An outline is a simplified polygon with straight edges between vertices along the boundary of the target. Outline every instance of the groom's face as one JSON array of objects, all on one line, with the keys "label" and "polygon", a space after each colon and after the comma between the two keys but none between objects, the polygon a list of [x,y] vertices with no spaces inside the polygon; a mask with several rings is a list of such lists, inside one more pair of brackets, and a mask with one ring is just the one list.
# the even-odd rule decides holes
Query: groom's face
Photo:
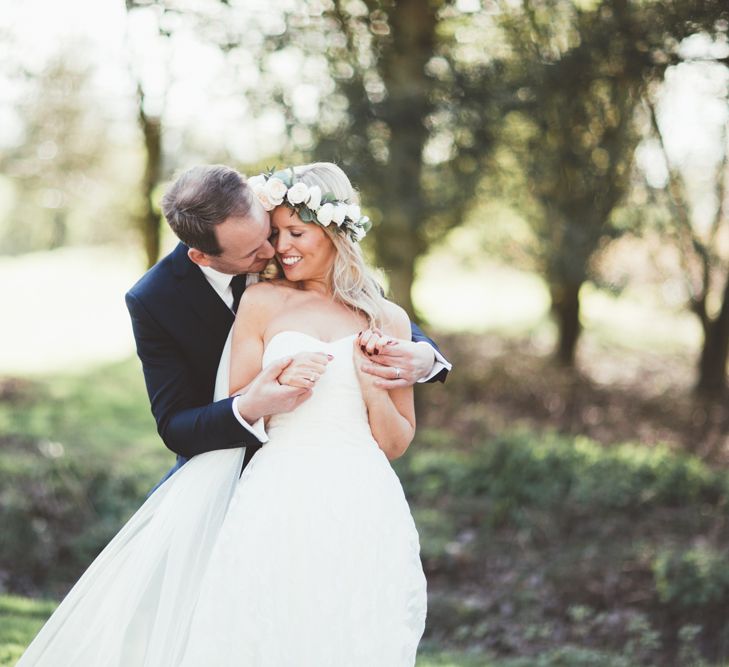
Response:
[{"label": "groom's face", "polygon": [[215,227],[215,233],[222,252],[216,256],[201,253],[202,257],[198,259],[190,257],[198,263],[203,264],[223,273],[233,275],[244,273],[257,273],[264,269],[274,254],[274,249],[269,241],[270,231],[270,216],[256,200],[246,217],[230,217]]}]

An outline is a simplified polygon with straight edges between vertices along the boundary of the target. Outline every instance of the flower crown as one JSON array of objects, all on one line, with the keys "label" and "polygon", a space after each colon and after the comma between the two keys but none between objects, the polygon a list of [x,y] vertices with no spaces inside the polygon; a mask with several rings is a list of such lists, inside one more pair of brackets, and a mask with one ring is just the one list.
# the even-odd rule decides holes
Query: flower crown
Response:
[{"label": "flower crown", "polygon": [[297,213],[304,223],[314,222],[324,227],[334,223],[341,232],[345,234],[354,242],[362,240],[371,227],[371,222],[367,216],[362,216],[360,206],[336,199],[333,193],[322,193],[318,186],[308,186],[304,183],[296,180],[293,168],[277,171],[272,170],[247,179],[248,184],[256,195],[266,211],[270,211],[280,205],[285,205]]}]

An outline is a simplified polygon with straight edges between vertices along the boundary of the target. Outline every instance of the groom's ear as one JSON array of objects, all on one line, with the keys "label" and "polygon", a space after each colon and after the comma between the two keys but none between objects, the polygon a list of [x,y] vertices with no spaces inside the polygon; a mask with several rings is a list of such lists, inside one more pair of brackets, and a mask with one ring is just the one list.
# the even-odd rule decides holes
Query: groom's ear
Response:
[{"label": "groom's ear", "polygon": [[209,256],[205,253],[194,248],[188,248],[188,256],[191,261],[196,264],[200,266],[209,266],[210,264]]}]

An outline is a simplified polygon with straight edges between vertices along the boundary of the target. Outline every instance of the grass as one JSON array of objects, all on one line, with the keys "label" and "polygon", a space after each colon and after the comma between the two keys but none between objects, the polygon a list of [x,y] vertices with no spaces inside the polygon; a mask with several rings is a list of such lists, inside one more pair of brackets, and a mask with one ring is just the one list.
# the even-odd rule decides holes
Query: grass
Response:
[{"label": "grass", "polygon": [[0,380],[0,436],[7,442],[17,442],[20,449],[39,448],[44,455],[51,457],[100,455],[120,463],[139,456],[156,461],[161,471],[166,464],[171,464],[172,456],[164,447],[156,434],[154,422],[150,412],[139,362],[129,357],[127,360],[96,368],[81,374],[67,374],[57,373],[28,380]]},{"label": "grass", "polygon": [[129,357],[134,347],[129,317],[124,302],[124,294],[144,271],[138,252],[122,247],[97,247],[93,248],[63,248],[58,250],[0,259],[0,282],[14,287],[0,291],[0,311],[6,314],[3,321],[3,344],[0,348],[0,374],[45,374],[56,371],[72,372]]},{"label": "grass", "polygon": [[[0,667],[11,667],[18,659],[26,647],[56,607],[56,602],[48,600],[34,600],[17,596],[0,596]],[[476,656],[468,653],[446,652],[429,652],[417,660],[417,667],[492,667],[497,667],[497,663],[492,662],[484,656]]]},{"label": "grass", "polygon": [[14,664],[30,641],[40,628],[56,606],[56,602],[45,600],[31,600],[20,596],[0,596],[0,667],[9,667]]}]

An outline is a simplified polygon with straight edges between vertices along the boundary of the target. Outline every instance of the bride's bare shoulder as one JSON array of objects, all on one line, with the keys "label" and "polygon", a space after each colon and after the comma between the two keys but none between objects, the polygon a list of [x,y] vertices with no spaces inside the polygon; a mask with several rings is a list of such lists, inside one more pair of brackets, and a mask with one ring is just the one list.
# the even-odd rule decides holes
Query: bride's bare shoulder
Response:
[{"label": "bride's bare shoulder", "polygon": [[290,298],[294,289],[291,283],[286,280],[271,280],[261,281],[246,288],[242,296],[241,301],[242,306],[250,308],[253,307],[258,308],[279,305]]}]

